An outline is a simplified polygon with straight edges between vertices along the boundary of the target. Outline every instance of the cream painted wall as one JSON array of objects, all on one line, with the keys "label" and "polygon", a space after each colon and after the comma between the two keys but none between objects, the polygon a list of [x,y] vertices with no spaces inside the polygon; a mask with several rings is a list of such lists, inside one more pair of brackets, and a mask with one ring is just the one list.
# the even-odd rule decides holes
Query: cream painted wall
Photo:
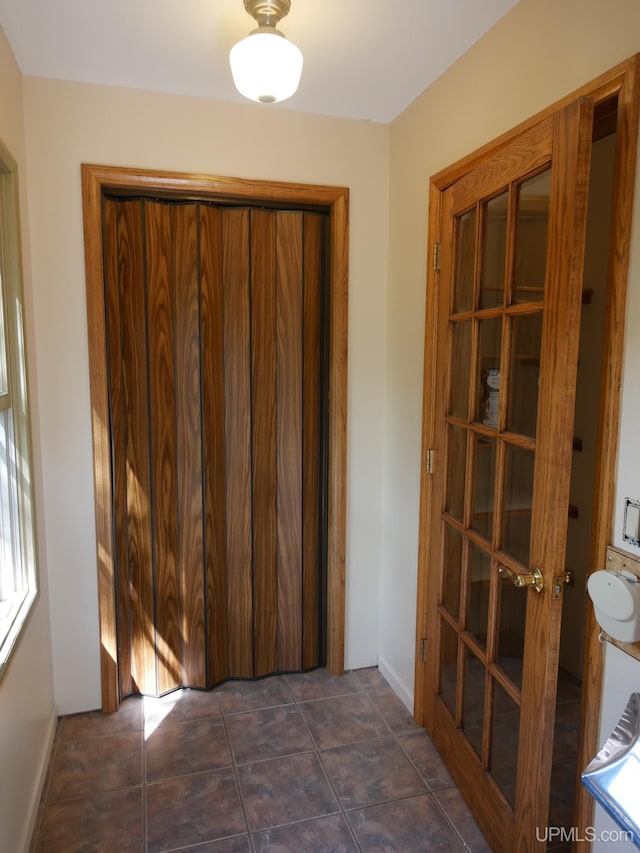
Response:
[{"label": "cream painted wall", "polygon": [[276,108],[223,103],[121,89],[27,78],[23,80],[36,333],[40,353],[39,376],[43,470],[47,523],[44,537],[50,576],[55,695],[61,714],[99,706],[98,624],[89,391],[80,170],[81,162],[141,167],[239,177],[346,186],[350,188],[350,247],[347,596],[346,666],[353,667],[375,664],[378,645],[378,592],[380,561],[387,259],[389,126],[297,114]]},{"label": "cream painted wall", "polygon": [[[420,449],[428,191],[430,176],[581,86],[640,49],[640,4],[635,0],[523,0],[391,124],[389,273],[387,333],[385,452],[383,492],[383,549],[381,582],[380,658],[410,702],[413,695],[418,509],[420,473]],[[640,342],[640,231],[636,220],[630,287],[617,507],[626,493],[639,496],[640,472],[636,425],[640,416],[640,374],[637,370]]]},{"label": "cream painted wall", "polygon": [[[0,853],[21,853],[28,845],[32,819],[36,809],[55,723],[53,692],[50,633],[45,554],[40,548],[40,595],[25,632],[15,652],[0,687]],[[18,164],[22,241],[23,248],[25,323],[30,371],[28,376],[32,407],[34,480],[36,489],[36,514],[38,523],[43,521],[36,389],[32,291],[30,274],[23,115],[21,76],[3,33],[0,29],[0,139]]]},{"label": "cream painted wall", "polygon": [[[29,78],[23,81],[25,145],[22,132],[19,75],[4,41],[0,39],[0,135],[23,166],[26,147],[29,218],[27,231],[24,168],[22,185],[27,289],[31,379],[38,356],[35,400],[36,464],[42,573],[48,567],[55,697],[62,714],[99,706],[98,634],[90,422],[79,163],[87,162],[349,186],[351,192],[347,636],[346,666],[369,665],[376,659],[409,706],[413,699],[413,676],[428,182],[429,176],[640,49],[640,4],[635,0],[520,0],[519,4],[389,127],[269,109]],[[0,756],[18,780],[37,777],[35,766],[44,753],[42,737],[27,741],[26,730],[42,732],[51,700],[46,584],[27,634],[0,691]],[[640,416],[640,378],[637,373],[640,314],[640,223],[635,219],[624,387],[618,507],[625,494],[638,495],[638,450],[634,426]],[[16,827],[15,809],[0,790],[0,826]]]}]

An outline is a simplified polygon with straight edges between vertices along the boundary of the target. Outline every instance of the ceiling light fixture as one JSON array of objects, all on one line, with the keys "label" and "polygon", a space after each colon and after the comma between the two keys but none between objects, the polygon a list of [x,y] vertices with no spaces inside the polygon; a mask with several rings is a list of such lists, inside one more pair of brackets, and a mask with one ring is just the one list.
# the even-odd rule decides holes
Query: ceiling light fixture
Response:
[{"label": "ceiling light fixture", "polygon": [[273,103],[291,97],[297,90],[302,70],[303,58],[299,49],[285,38],[284,34],[277,29],[277,23],[290,12],[291,0],[244,0],[245,10],[256,20],[258,27],[245,38],[233,46],[230,53],[230,64],[235,85],[239,92],[249,99],[263,103]]}]

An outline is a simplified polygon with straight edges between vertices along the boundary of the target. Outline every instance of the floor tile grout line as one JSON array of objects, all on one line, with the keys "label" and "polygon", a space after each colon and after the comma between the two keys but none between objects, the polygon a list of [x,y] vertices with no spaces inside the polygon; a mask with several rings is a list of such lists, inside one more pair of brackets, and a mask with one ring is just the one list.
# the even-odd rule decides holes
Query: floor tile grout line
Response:
[{"label": "floor tile grout line", "polygon": [[294,701],[269,705],[236,711],[224,712],[225,717],[236,717],[245,714],[256,713],[260,711],[272,710],[276,708],[284,707],[290,707],[295,704]]},{"label": "floor tile grout line", "polygon": [[295,819],[250,831],[249,835],[253,838],[253,836],[258,836],[265,833],[269,833],[275,830],[281,830],[318,821],[323,821],[329,818],[339,816],[343,816],[340,811],[338,806],[336,810],[317,815]]},{"label": "floor tile grout line", "polygon": [[[449,784],[434,789],[419,769],[417,765],[402,743],[401,742],[402,737],[406,737],[408,735],[398,735],[396,739],[400,747],[413,767],[421,778],[430,793],[434,793],[438,791],[451,789],[457,787],[452,778]],[[428,738],[430,736],[425,732]]]},{"label": "floor tile grout line", "polygon": [[[393,731],[382,714],[377,708],[369,696],[365,693],[373,709],[379,718],[382,724],[387,730],[384,734],[367,737],[345,743],[338,743],[331,746],[320,746],[309,728],[309,733],[317,749],[330,749],[348,745],[351,743],[358,743],[370,740],[374,740],[380,737],[386,737],[393,735]],[[358,695],[359,692],[352,694],[343,694],[333,697],[327,697],[327,700],[332,699],[338,699],[350,695]],[[306,700],[296,704],[299,706],[309,704],[312,702],[323,700],[311,700],[311,702]],[[306,724],[307,722],[303,710],[299,707],[300,713]]]},{"label": "floor tile grout line", "polygon": [[[372,805],[383,805],[415,798],[418,796],[428,796],[444,817],[448,825],[450,825],[456,835],[460,840],[465,850],[470,850],[457,828],[435,795],[437,793],[431,787],[400,742],[399,736],[396,732],[392,732],[394,741],[406,757],[418,776],[425,788],[424,792],[420,794],[416,794],[405,797],[396,798],[379,803],[371,804]],[[370,804],[365,807],[358,808],[369,808]],[[438,789],[442,791],[448,789]],[[351,811],[358,810],[357,808]]]},{"label": "floor tile grout line", "polygon": [[[299,706],[298,701],[286,675],[284,679],[292,701],[253,710],[258,711],[278,707],[289,707],[293,705],[296,709],[308,734],[312,748],[288,754],[251,760],[235,765],[238,767],[265,762],[278,758],[288,757],[292,755],[314,754],[326,779],[326,774],[324,767],[319,759],[317,747],[312,734]],[[313,820],[320,820],[340,812],[334,812],[326,815],[319,815],[312,818],[306,818],[296,821],[290,821],[270,827],[256,830],[250,828],[248,819],[246,819],[250,848],[255,852],[255,842],[254,835],[273,829],[281,828]],[[340,811],[341,807],[339,798],[334,791],[329,779],[327,780],[334,795],[337,807]],[[229,716],[241,713],[250,713],[251,711],[235,712]],[[244,798],[242,797],[243,809],[244,807]],[[346,815],[345,820],[348,826]]]},{"label": "floor tile grout line", "polygon": [[[245,765],[295,755],[313,753],[334,798],[337,811],[276,825],[284,827],[311,821],[321,821],[339,813],[346,823],[349,834],[357,850],[361,850],[355,830],[349,819],[349,815],[360,810],[412,799],[428,794],[455,833],[466,850],[470,848],[435,794],[456,787],[453,781],[443,787],[433,788],[422,774],[403,745],[403,739],[412,732],[395,730],[387,719],[393,719],[389,708],[386,715],[377,706],[372,696],[385,690],[382,683],[366,685],[351,671],[356,689],[330,696],[317,696],[312,699],[298,699],[289,681],[296,676],[283,677],[292,699],[257,708],[229,711],[224,710],[222,696],[216,689],[218,712],[213,716],[209,714],[179,721],[188,724],[204,719],[219,719],[222,724],[231,764],[215,770],[231,769],[244,821],[244,832],[211,841],[215,842],[237,837],[246,837],[251,851],[255,853],[256,847],[254,836],[269,829],[250,830],[246,805],[240,782],[239,768]],[[354,744],[385,740],[393,738],[425,788],[424,792],[397,797],[348,808],[344,806],[337,789],[323,760],[323,753]],[[310,740],[311,748],[275,756],[238,763],[232,745],[227,720],[240,714],[276,708],[296,707]],[[376,736],[322,748],[312,733],[302,708],[311,702],[365,694],[369,703],[387,731]],[[167,780],[156,780],[151,784],[147,779],[146,718],[144,704],[142,710],[142,728],[127,728],[122,731],[101,733],[72,739],[72,743],[136,731],[141,737],[141,773],[142,805],[141,826],[143,850],[148,853],[148,792],[152,784],[158,784]],[[40,838],[45,810],[50,804],[50,793],[62,741],[62,719],[58,718],[32,843],[30,850],[34,853]],[[197,845],[171,849],[176,851],[198,849]],[[114,790],[136,789],[138,785],[129,785]],[[194,776],[193,771],[179,776]],[[75,797],[70,800],[80,800],[86,797]],[[210,769],[196,772],[201,773],[210,772]],[[425,729],[417,728],[416,733]],[[89,797],[97,795],[93,791]]]},{"label": "floor tile grout line", "polygon": [[[341,805],[346,816],[350,813],[360,810],[369,808],[373,806],[386,805],[404,800],[408,800],[420,796],[428,795],[432,796],[435,792],[431,790],[428,784],[398,742],[398,737],[392,731],[391,735],[383,735],[375,738],[371,738],[366,741],[357,741],[353,743],[360,743],[371,742],[377,740],[393,740],[402,751],[409,761],[416,773],[425,790],[421,792],[397,797],[391,797],[387,799],[359,805],[352,808],[348,808]],[[349,746],[353,744],[345,744],[345,746]]]},{"label": "floor tile grout line", "polygon": [[109,795],[121,792],[138,790],[144,787],[143,781],[136,784],[123,785],[112,788],[104,788],[85,793],[81,795],[52,800],[47,797],[46,806],[57,806],[72,803],[85,801],[96,796]]},{"label": "floor tile grout line", "polygon": [[[399,742],[396,733],[391,727],[384,714],[377,707],[371,696],[372,691],[361,683],[361,690],[350,694],[340,694],[344,695],[355,695],[363,691],[382,722],[387,729],[389,733],[346,744],[340,744],[322,749],[316,745],[317,756],[329,784],[335,796],[348,828],[358,850],[362,849],[359,843],[354,829],[349,818],[348,814],[375,806],[387,805],[404,800],[412,799],[418,796],[429,796],[432,800],[436,800],[432,790]],[[348,809],[344,805],[326,767],[322,759],[322,753],[357,743],[371,742],[382,739],[387,740],[392,739],[405,755],[424,788],[420,793],[365,804]],[[304,715],[300,712],[314,742],[315,742]],[[337,697],[323,697],[327,698],[339,698]]]},{"label": "floor tile grout line", "polygon": [[248,833],[237,833],[208,842],[201,842],[201,841],[185,846],[181,846],[162,851],[162,853],[198,853],[204,848],[211,845],[215,845],[221,842],[226,842],[231,840],[248,838]]},{"label": "floor tile grout line", "polygon": [[197,853],[202,850],[203,847],[209,844],[215,844],[219,841],[227,841],[236,838],[243,838],[245,834],[237,834],[218,839],[213,842],[197,842],[191,845],[174,847],[163,849],[160,853]]},{"label": "floor tile grout line", "polygon": [[454,822],[450,817],[446,810],[435,795],[436,792],[432,792],[432,798],[436,806],[461,842],[465,850],[470,850],[470,849],[464,838]]},{"label": "floor tile grout line", "polygon": [[355,831],[350,822],[345,811],[337,789],[332,780],[322,760],[319,748],[312,733],[309,725],[300,707],[297,699],[293,690],[291,689],[297,708],[314,746],[314,751],[320,767],[335,798],[338,807],[348,831],[355,845],[356,850],[362,853],[362,849],[358,841]]},{"label": "floor tile grout line", "polygon": [[227,726],[226,714],[223,705],[222,697],[219,696],[219,703],[221,714],[221,718],[231,762],[236,789],[241,809],[246,830],[246,834],[248,841],[249,849],[251,853],[255,853],[255,847],[252,836],[248,818],[247,811],[238,771],[238,767],[232,745],[231,740]]}]

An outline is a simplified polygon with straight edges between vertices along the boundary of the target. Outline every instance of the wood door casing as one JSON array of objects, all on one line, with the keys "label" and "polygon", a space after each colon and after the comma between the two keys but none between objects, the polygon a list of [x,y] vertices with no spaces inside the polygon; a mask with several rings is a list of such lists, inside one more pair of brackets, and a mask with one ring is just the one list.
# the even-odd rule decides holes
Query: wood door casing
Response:
[{"label": "wood door casing", "polygon": [[[433,177],[430,184],[429,207],[430,212],[429,225],[430,241],[436,241],[441,228],[443,199],[446,188],[536,124],[555,114],[565,106],[584,96],[593,96],[596,106],[595,134],[602,123],[603,116],[613,116],[617,131],[617,147],[606,326],[606,335],[598,447],[598,480],[595,494],[591,568],[595,570],[603,559],[606,545],[610,538],[613,513],[614,479],[620,400],[620,389],[625,303],[638,124],[640,57],[636,55],[546,110]],[[587,641],[589,648],[585,656],[579,766],[584,766],[598,748],[598,710],[602,679],[601,651],[591,608],[587,608]],[[439,288],[437,270],[429,267],[428,277],[424,385],[425,415],[423,423],[423,456],[434,443],[434,421],[427,413],[437,391],[437,377],[434,368],[438,343],[434,325]],[[431,594],[427,554],[429,537],[421,534],[419,547],[417,634],[417,651],[429,630],[426,605]],[[576,779],[577,798],[576,825],[582,833],[593,821],[593,802]],[[425,662],[416,654],[416,719],[422,723],[426,713],[424,688]],[[433,499],[434,477],[423,477],[421,493],[421,530],[425,530]],[[470,801],[473,806],[482,795],[481,784]],[[578,842],[578,849],[588,849],[588,841]]]},{"label": "wood door casing", "polygon": [[[115,553],[119,621],[120,692],[162,693],[179,686],[209,687],[228,677],[250,677],[322,664],[323,554],[323,461],[325,377],[321,343],[325,333],[323,267],[326,217],[319,213],[218,207],[205,204],[105,198],[105,269],[114,505],[118,546]],[[303,549],[303,525],[308,536]]]},{"label": "wood door casing", "polygon": [[327,585],[326,619],[327,667],[334,676],[344,672],[346,539],[347,403],[349,196],[348,188],[273,182],[87,164],[81,164],[83,210],[93,453],[102,709],[106,713],[115,711],[119,704],[119,690],[115,561],[115,521],[112,510],[113,494],[109,429],[108,366],[106,347],[106,307],[104,297],[104,251],[102,201],[105,194],[111,192],[206,200],[215,202],[308,207],[326,212],[329,220],[327,262],[328,292],[326,296],[329,328],[327,343],[328,383],[327,511],[328,523],[326,547]]}]

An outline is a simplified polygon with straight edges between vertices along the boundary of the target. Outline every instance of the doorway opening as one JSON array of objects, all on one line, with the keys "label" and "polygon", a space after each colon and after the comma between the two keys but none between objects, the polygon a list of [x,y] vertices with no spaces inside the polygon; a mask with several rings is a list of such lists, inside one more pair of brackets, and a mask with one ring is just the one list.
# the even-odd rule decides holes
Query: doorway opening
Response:
[{"label": "doorway opening", "polygon": [[576,390],[574,433],[565,567],[572,575],[572,581],[564,590],[549,815],[549,825],[569,830],[575,823],[576,786],[580,786],[579,739],[582,684],[585,661],[585,630],[588,574],[596,568],[592,555],[594,510],[598,509],[595,493],[599,456],[599,425],[603,394],[603,370],[612,207],[615,174],[617,105],[615,100],[601,105],[595,115],[591,162],[578,364]]},{"label": "doorway opening", "polygon": [[[199,204],[229,208],[250,207],[301,211],[303,216],[319,214],[326,219],[326,250],[323,263],[326,273],[326,352],[321,362],[326,366],[327,411],[325,420],[326,436],[325,466],[326,526],[323,560],[326,565],[325,635],[327,668],[333,675],[344,672],[344,617],[345,599],[347,335],[348,253],[348,192],[346,188],[276,183],[84,165],[82,169],[90,372],[93,434],[101,656],[102,708],[105,713],[117,709],[121,696],[119,669],[118,617],[116,594],[116,527],[111,448],[107,314],[105,299],[105,234],[103,212],[106,197],[160,199],[192,207]],[[184,304],[184,315],[189,314],[189,306]],[[202,357],[194,357],[194,365]]]},{"label": "doorway opening", "polygon": [[[513,829],[513,841],[530,843],[536,828],[550,821],[583,829],[593,822],[593,802],[579,783],[578,773],[597,751],[600,697],[602,689],[602,655],[592,610],[579,595],[569,605],[560,661],[562,601],[584,586],[567,587],[569,568],[584,574],[602,566],[612,534],[627,282],[640,98],[639,59],[636,55],[506,134],[431,178],[429,244],[434,246],[434,264],[428,266],[423,435],[418,591],[415,718],[427,727],[484,832],[497,849],[512,849],[504,827]],[[538,310],[536,282],[524,282],[522,299],[501,296],[499,310],[493,306],[483,272],[493,229],[500,237],[500,193],[509,180],[538,179],[543,163],[532,156],[522,174],[516,173],[517,157],[533,139],[536,127],[542,142],[551,119],[562,140],[544,162],[557,156],[556,177],[573,184],[554,197],[565,202],[564,214],[549,225],[549,281],[559,284],[549,296],[547,317],[556,342],[540,355],[516,347],[514,334],[479,334],[502,310],[513,328]],[[485,652],[484,634],[473,620],[474,594],[484,610],[482,559],[473,559],[478,549],[487,554],[488,530],[482,527],[485,490],[476,487],[486,467],[495,470],[479,451],[490,453],[496,436],[513,456],[532,447],[525,425],[518,432],[508,428],[525,409],[509,407],[514,399],[522,400],[525,370],[541,370],[541,381],[529,378],[528,397],[540,397],[548,411],[540,420],[541,474],[535,476],[529,560],[514,553],[510,533],[530,507],[516,502],[522,491],[505,492],[510,467],[497,457],[491,534],[498,547],[489,580],[492,649]],[[594,181],[603,180],[611,226],[600,223],[600,273],[605,287],[604,306],[584,318],[591,305],[581,304],[588,196],[592,155],[595,169]],[[506,607],[503,632],[499,604],[511,587],[527,598],[522,687],[509,685],[521,670],[506,675],[496,642],[513,639],[512,608]],[[478,656],[485,662],[485,722],[481,739],[475,724],[470,654]],[[580,324],[595,323],[600,330],[601,354],[583,381],[577,375],[580,339],[594,350],[593,332]],[[590,438],[574,433],[574,410],[585,405],[576,382],[584,385],[590,406],[584,415],[596,432],[592,454],[584,452]],[[522,702],[522,726],[493,701],[503,697],[486,673]],[[496,722],[517,731],[518,765],[513,749],[492,754],[492,745],[505,745],[490,727]],[[497,421],[491,407],[492,385],[482,383],[484,366],[498,372]],[[505,281],[513,291],[519,240],[511,234],[507,255],[511,265]],[[570,482],[571,469],[581,447],[587,470],[582,485]],[[602,149],[614,151],[609,183],[599,172]],[[562,800],[551,795],[552,770],[563,779]],[[462,454],[454,443],[462,431],[473,435]],[[587,528],[567,537],[567,528],[583,516]],[[519,183],[523,223],[527,218],[525,183]],[[573,640],[585,649],[583,666],[572,652]],[[446,676],[455,662],[458,680],[453,691]],[[574,232],[559,238],[561,224],[576,224]],[[556,727],[556,697],[566,700]],[[558,683],[558,664],[572,689]],[[586,275],[598,267],[598,260],[587,259]],[[476,208],[476,228],[464,228]],[[496,786],[490,784],[506,769],[510,772]],[[470,363],[473,380],[458,366]],[[506,212],[518,213],[518,204],[510,202]],[[455,489],[464,480],[464,501]],[[580,708],[579,724],[568,712]],[[496,362],[498,340],[502,348],[499,368]],[[465,253],[469,233],[474,252]],[[572,739],[572,753],[560,751]],[[505,554],[504,541],[512,544],[512,553]]]},{"label": "doorway opening", "polygon": [[158,696],[180,687],[211,688],[226,680],[308,670],[324,665],[326,574],[327,330],[326,213],[108,195],[103,198],[107,349],[120,695],[136,693]]}]

